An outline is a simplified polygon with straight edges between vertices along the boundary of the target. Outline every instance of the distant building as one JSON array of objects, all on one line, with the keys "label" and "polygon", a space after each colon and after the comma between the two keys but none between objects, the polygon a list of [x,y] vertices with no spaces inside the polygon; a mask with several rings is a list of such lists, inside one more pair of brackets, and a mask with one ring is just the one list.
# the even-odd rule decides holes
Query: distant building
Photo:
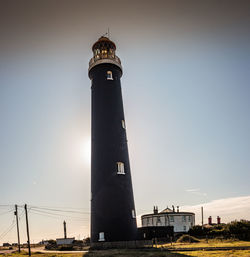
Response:
[{"label": "distant building", "polygon": [[43,240],[37,244],[44,245],[48,245],[49,244],[49,240]]},{"label": "distant building", "polygon": [[177,205],[177,210],[176,212],[174,207],[173,205],[173,209],[167,208],[160,212],[158,212],[158,207],[154,207],[154,210],[152,214],[146,214],[141,216],[142,226],[142,228],[147,227],[162,227],[173,226],[173,229],[175,233],[179,233],[188,232],[190,228],[194,226],[195,224],[195,214],[191,212],[181,212],[179,211],[179,207]]},{"label": "distant building", "polygon": [[221,217],[217,216],[217,222],[215,223],[212,222],[212,216],[209,216],[208,219],[208,224],[206,224],[203,226],[208,228],[222,224],[223,224],[225,223],[221,223]]},{"label": "distant building", "polygon": [[9,243],[3,243],[3,247],[10,247],[12,245]]},{"label": "distant building", "polygon": [[60,238],[56,239],[57,246],[58,245],[69,245],[73,244],[73,243],[75,239],[75,237],[71,238]]}]

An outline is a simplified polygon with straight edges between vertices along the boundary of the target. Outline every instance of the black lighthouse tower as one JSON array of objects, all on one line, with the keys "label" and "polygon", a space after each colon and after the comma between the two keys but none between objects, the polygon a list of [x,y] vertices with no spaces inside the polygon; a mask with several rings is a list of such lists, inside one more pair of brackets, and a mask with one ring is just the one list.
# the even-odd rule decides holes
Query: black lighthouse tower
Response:
[{"label": "black lighthouse tower", "polygon": [[91,131],[92,135],[91,158],[91,239],[92,243],[106,241],[129,241],[135,239],[137,230],[135,209],[130,168],[123,105],[120,79],[122,75],[122,68],[120,59],[115,54],[116,47],[114,43],[106,37],[102,37],[92,46],[93,57],[90,61],[89,66],[89,77],[92,82],[91,88],[92,92],[92,118]]}]

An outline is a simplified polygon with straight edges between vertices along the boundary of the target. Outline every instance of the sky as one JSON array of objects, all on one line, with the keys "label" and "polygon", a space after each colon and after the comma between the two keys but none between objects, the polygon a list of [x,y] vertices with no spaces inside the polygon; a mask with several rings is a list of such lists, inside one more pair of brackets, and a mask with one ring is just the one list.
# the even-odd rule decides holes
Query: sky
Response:
[{"label": "sky", "polygon": [[67,221],[68,235],[83,238],[89,236],[90,196],[90,143],[91,99],[90,82],[87,72],[93,43],[110,29],[110,37],[117,45],[116,54],[121,58],[123,69],[122,86],[134,195],[139,226],[141,214],[151,213],[155,204],[161,210],[168,206],[179,205],[181,210],[195,212],[197,225],[201,221],[200,206],[204,207],[205,221],[211,214],[214,219],[219,215],[224,223],[238,219],[250,219],[250,100],[250,40],[249,1],[196,1],[192,0],[102,1],[73,1],[40,0],[34,1],[0,0],[0,157],[0,242],[17,242],[13,211],[15,204],[19,205],[21,241],[26,241],[23,205],[28,204],[31,242],[63,236],[63,220]]}]

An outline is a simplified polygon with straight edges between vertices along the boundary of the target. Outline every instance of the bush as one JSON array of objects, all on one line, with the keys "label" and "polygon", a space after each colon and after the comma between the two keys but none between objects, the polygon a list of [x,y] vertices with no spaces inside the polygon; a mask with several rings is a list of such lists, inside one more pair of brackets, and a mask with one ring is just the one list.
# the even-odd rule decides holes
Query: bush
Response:
[{"label": "bush", "polygon": [[188,235],[182,235],[177,241],[177,243],[188,243],[186,242],[193,243],[199,242],[201,241],[196,238],[192,236]]},{"label": "bush", "polygon": [[227,233],[236,238],[242,240],[250,240],[250,221],[244,220],[240,220],[242,221],[234,221],[226,225],[226,229]]}]

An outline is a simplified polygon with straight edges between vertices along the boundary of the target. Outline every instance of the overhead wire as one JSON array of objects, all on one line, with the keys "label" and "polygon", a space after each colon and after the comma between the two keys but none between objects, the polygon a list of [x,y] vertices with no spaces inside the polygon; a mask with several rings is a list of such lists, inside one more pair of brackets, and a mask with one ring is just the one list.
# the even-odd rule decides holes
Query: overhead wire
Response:
[{"label": "overhead wire", "polygon": [[49,212],[47,211],[39,210],[31,208],[30,210],[32,214],[33,213],[40,214],[40,215],[49,217],[53,218],[64,217],[75,219],[82,220],[84,220],[84,217],[75,216],[71,216],[63,214]]},{"label": "overhead wire", "polygon": [[35,206],[31,206],[31,209],[45,210],[50,211],[61,212],[70,213],[85,214],[90,214],[90,212],[86,212],[74,210],[66,210],[51,208],[41,207]]},{"label": "overhead wire", "polygon": [[[89,216],[90,212],[86,211],[83,210],[87,210],[83,208],[61,207],[37,206],[33,205],[29,205],[28,208],[28,213],[32,215],[34,214],[37,215],[43,216],[49,218],[60,219],[65,218],[69,219],[73,222],[85,222],[89,221]],[[0,235],[0,240],[2,239],[11,232],[16,225],[16,221],[14,216],[12,222]],[[4,215],[15,211],[15,205],[0,205],[1,209],[9,209],[9,210],[1,212],[0,211],[0,215]],[[21,221],[25,214],[25,210],[23,209],[21,213],[19,215],[17,220]],[[17,207],[22,208],[25,206],[23,205],[17,205]],[[22,230],[22,234],[26,234]]]},{"label": "overhead wire", "polygon": [[0,233],[0,239],[2,239],[14,228],[16,224],[15,219],[15,217],[14,217],[10,226],[3,232],[2,233],[1,235]]},{"label": "overhead wire", "polygon": [[3,215],[7,214],[14,211],[14,209],[10,209],[12,210],[9,210],[5,212],[0,213],[0,216]]}]

